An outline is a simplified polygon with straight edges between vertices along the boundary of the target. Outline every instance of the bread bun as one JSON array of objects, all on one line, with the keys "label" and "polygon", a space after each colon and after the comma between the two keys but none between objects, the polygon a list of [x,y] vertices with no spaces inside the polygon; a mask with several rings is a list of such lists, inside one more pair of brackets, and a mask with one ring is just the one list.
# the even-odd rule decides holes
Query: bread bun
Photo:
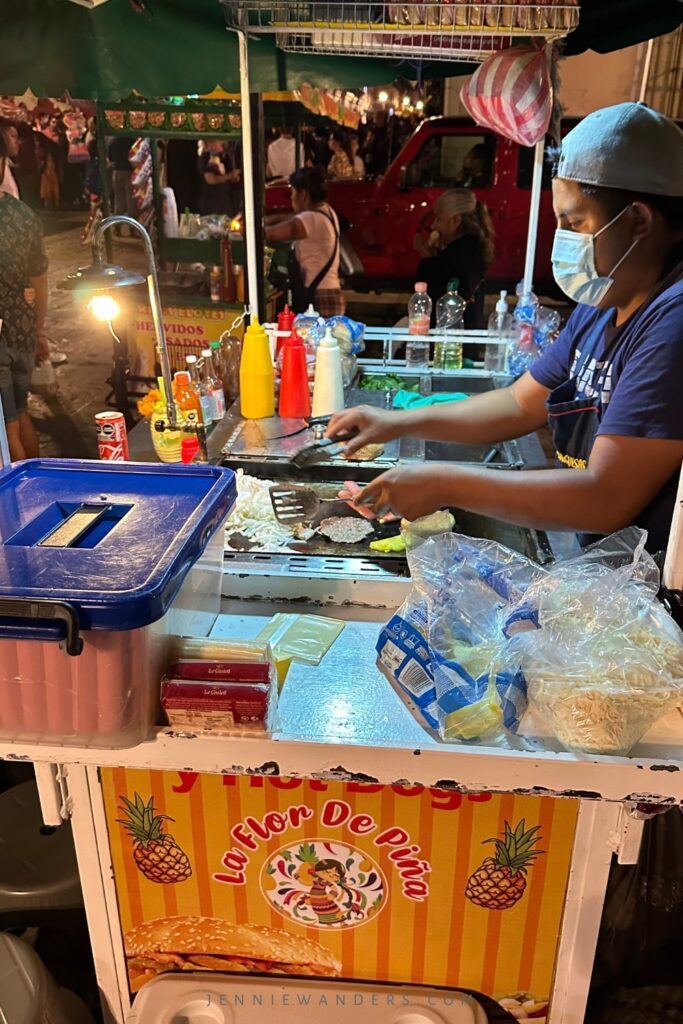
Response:
[{"label": "bread bun", "polygon": [[325,947],[314,941],[282,930],[260,925],[239,925],[221,919],[196,916],[177,916],[148,921],[129,931],[125,937],[125,950],[128,957],[133,958],[151,954],[177,954],[180,958],[195,955],[214,955],[224,958],[234,957],[302,967],[311,966],[320,974],[339,975],[342,966]]}]

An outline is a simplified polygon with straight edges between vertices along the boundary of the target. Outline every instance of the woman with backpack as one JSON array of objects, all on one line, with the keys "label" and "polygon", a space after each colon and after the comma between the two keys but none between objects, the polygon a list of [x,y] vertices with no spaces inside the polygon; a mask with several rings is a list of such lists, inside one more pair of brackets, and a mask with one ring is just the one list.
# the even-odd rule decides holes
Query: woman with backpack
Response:
[{"label": "woman with backpack", "polygon": [[293,242],[288,265],[293,308],[296,313],[304,312],[311,303],[324,318],[344,313],[346,306],[339,275],[340,253],[340,230],[338,216],[325,200],[327,191],[323,172],[317,168],[301,168],[290,177],[293,216],[266,228],[267,242]]}]

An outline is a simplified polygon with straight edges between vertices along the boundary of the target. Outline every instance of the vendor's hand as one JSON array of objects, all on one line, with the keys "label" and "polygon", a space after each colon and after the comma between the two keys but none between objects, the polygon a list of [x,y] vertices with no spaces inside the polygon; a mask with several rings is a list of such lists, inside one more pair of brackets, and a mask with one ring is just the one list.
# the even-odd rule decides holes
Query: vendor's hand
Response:
[{"label": "vendor's hand", "polygon": [[356,498],[356,503],[371,506],[379,517],[391,512],[412,521],[437,511],[449,502],[444,499],[443,481],[437,467],[422,465],[406,465],[389,470],[369,483]]},{"label": "vendor's hand", "polygon": [[333,415],[326,431],[326,436],[331,438],[356,431],[356,435],[347,443],[344,452],[344,457],[349,458],[367,444],[388,442],[401,436],[401,414],[366,406],[358,406]]}]

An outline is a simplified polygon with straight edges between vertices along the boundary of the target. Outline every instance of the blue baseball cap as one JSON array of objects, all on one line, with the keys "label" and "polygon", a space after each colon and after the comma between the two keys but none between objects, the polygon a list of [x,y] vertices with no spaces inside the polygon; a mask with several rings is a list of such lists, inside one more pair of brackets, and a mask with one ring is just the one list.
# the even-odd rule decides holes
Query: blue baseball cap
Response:
[{"label": "blue baseball cap", "polygon": [[626,102],[598,110],[588,115],[563,139],[557,174],[560,178],[600,187],[606,187],[652,195],[683,196],[683,132],[673,120],[642,103]]}]

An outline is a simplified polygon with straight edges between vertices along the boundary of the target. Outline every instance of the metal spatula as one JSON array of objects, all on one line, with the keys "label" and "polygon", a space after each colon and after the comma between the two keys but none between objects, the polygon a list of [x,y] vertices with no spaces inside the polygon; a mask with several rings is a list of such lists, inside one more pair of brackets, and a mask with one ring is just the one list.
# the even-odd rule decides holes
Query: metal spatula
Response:
[{"label": "metal spatula", "polygon": [[354,431],[350,433],[339,434],[332,438],[326,438],[307,445],[296,452],[290,459],[291,464],[298,469],[304,469],[326,459],[340,455],[343,451],[343,442],[350,440],[358,432]]},{"label": "metal spatula", "polygon": [[290,485],[275,485],[269,488],[271,501],[276,519],[285,526],[289,526],[312,521],[321,505],[336,502],[348,503],[348,499],[332,498],[321,499],[313,489],[304,486]]}]

